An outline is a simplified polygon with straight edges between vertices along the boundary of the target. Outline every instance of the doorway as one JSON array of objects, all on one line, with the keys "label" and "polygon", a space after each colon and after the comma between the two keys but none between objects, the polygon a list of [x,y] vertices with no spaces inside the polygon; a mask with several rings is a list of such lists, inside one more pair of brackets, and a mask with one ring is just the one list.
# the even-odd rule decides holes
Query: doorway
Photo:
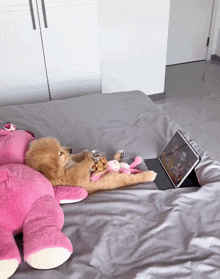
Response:
[{"label": "doorway", "polygon": [[171,0],[170,3],[169,31],[168,34],[167,57],[167,65],[177,64],[190,62],[194,61],[205,60],[207,55],[207,50],[209,39],[210,27],[213,9],[214,0]]}]

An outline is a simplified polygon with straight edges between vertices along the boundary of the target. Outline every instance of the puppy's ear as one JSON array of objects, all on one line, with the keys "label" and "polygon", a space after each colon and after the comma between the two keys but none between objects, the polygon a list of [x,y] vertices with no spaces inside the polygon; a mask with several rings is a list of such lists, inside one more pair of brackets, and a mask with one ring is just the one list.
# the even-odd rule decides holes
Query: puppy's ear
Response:
[{"label": "puppy's ear", "polygon": [[41,173],[45,176],[51,181],[55,177],[56,173],[56,169],[47,163],[43,163],[39,165],[38,170]]}]

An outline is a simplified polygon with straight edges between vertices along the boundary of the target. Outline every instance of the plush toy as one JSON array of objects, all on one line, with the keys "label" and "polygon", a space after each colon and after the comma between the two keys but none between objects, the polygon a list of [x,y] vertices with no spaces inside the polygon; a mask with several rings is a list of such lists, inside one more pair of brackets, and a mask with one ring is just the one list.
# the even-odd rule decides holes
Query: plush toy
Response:
[{"label": "plush toy", "polygon": [[[99,174],[108,168],[108,163],[106,153],[98,150],[93,150],[92,153],[93,153],[93,157],[94,163],[92,167],[92,172],[99,173]],[[120,150],[114,155],[113,159],[119,161],[117,162],[121,162],[125,152],[123,151],[125,150]]]},{"label": "plush toy", "polygon": [[[132,174],[143,172],[140,170],[138,170],[134,168],[141,164],[142,160],[142,158],[138,156],[135,158],[133,163],[129,165],[129,164],[123,162],[119,162],[122,158],[122,156],[121,156],[119,161],[117,160],[112,160],[108,161],[107,166],[107,170],[101,173],[95,172],[91,175],[91,181],[96,182],[109,172],[114,171],[121,173],[129,174],[134,173]],[[117,154],[121,151],[118,151],[114,157],[117,157]]]},{"label": "plush toy", "polygon": [[134,160],[132,164],[130,164],[130,165],[124,162],[121,162],[121,163],[116,160],[112,160],[108,162],[108,169],[111,170],[117,171],[121,173],[131,174],[132,173],[139,173],[143,171],[134,168],[136,167],[142,163],[142,158],[139,156],[137,156]]},{"label": "plush toy", "polygon": [[71,203],[80,201],[86,198],[88,194],[83,188],[76,187],[60,186],[53,187],[49,180],[40,173],[29,167],[23,164],[24,160],[24,156],[29,144],[34,138],[33,134],[20,130],[16,130],[14,125],[8,124],[2,129],[0,129],[0,278],[5,279],[11,276],[16,270],[21,260],[20,254],[15,242],[14,236],[23,231],[23,241],[24,259],[31,267],[39,269],[48,269],[57,267],[66,261],[70,256],[73,250],[70,240],[61,232],[64,222],[64,215],[59,203]]}]

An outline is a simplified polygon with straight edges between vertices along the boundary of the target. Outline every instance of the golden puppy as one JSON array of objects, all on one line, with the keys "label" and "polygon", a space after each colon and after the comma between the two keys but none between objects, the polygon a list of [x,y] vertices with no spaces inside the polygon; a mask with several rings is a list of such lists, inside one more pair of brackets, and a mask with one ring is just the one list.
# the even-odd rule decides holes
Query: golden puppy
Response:
[{"label": "golden puppy", "polygon": [[32,141],[25,157],[26,164],[45,175],[51,182],[53,186],[62,185],[78,186],[87,190],[89,194],[97,191],[108,190],[143,183],[154,180],[156,176],[156,173],[152,171],[133,174],[128,175],[123,173],[119,173],[114,171],[110,172],[104,176],[97,182],[90,182],[90,170],[94,163],[93,159],[93,155],[91,151],[84,151],[78,154],[72,155],[70,153],[71,148],[62,147],[58,141],[55,138],[47,137],[46,138],[42,138]]}]

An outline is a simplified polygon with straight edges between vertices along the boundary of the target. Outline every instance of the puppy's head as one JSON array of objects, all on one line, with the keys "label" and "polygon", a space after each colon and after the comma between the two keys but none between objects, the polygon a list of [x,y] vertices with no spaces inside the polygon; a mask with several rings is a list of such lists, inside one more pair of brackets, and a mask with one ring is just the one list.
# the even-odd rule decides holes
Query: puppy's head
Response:
[{"label": "puppy's head", "polygon": [[27,152],[25,156],[25,161],[27,165],[40,172],[46,176],[50,181],[58,179],[64,172],[64,168],[71,158],[70,153],[71,149],[66,147],[62,147],[58,141],[54,138],[48,137],[44,137],[46,138],[41,138],[37,140],[32,141],[29,146],[29,150]]}]

